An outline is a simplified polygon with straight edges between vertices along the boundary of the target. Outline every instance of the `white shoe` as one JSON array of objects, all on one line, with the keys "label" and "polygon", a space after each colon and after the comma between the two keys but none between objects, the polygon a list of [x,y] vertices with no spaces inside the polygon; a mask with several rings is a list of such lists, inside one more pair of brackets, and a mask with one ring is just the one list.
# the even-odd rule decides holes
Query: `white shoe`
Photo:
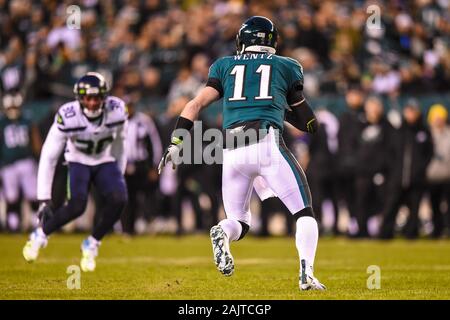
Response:
[{"label": "white shoe", "polygon": [[83,241],[81,246],[82,256],[80,264],[80,266],[83,272],[91,272],[95,271],[96,265],[95,257],[96,258],[98,254],[98,247],[100,246],[101,242],[96,240],[92,237],[89,237]]},{"label": "white shoe", "polygon": [[302,259],[301,262],[301,267],[299,280],[299,284],[300,290],[326,290],[326,288],[318,279],[313,276],[313,267],[306,262],[306,260]]},{"label": "white shoe", "polygon": [[39,250],[46,247],[48,242],[48,238],[47,237],[44,233],[41,228],[38,228],[30,234],[29,239],[29,240],[25,245],[23,249],[23,255],[25,259],[27,262],[31,262],[35,261],[38,257],[39,253]]},{"label": "white shoe", "polygon": [[216,225],[211,228],[210,233],[213,251],[214,261],[218,269],[223,275],[227,276],[231,276],[234,271],[234,262],[229,247],[229,242],[227,236],[220,225]]}]

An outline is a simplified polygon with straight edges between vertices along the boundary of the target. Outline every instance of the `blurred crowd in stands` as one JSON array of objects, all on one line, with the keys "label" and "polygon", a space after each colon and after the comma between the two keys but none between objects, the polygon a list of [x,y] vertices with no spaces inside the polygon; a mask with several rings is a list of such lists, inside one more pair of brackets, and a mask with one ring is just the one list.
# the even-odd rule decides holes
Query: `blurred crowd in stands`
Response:
[{"label": "blurred crowd in stands", "polygon": [[[417,238],[421,233],[438,239],[450,230],[450,132],[448,112],[450,99],[431,105],[422,105],[420,97],[426,95],[448,96],[450,79],[450,0],[375,1],[286,0],[258,1],[135,0],[123,1],[106,0],[62,1],[0,0],[0,92],[4,114],[1,123],[2,148],[0,152],[3,210],[0,221],[2,230],[21,230],[21,200],[29,200],[31,211],[36,211],[33,187],[40,146],[53,120],[53,111],[64,102],[74,99],[72,88],[76,80],[89,70],[102,73],[112,85],[111,93],[126,100],[130,108],[129,162],[126,174],[130,197],[130,203],[118,228],[126,233],[144,232],[159,224],[158,230],[165,230],[169,220],[175,221],[171,232],[184,233],[183,216],[187,210],[194,213],[192,230],[208,230],[222,214],[220,165],[182,165],[176,171],[166,170],[158,177],[156,167],[177,117],[184,105],[206,82],[210,64],[219,57],[235,53],[235,36],[244,18],[254,15],[268,16],[277,25],[280,35],[277,53],[295,58],[302,64],[305,77],[304,91],[307,97],[345,97],[345,112],[338,112],[326,105],[313,106],[322,125],[318,135],[310,136],[287,126],[285,139],[306,171],[312,192],[315,212],[321,222],[322,233],[344,234],[354,237],[370,237],[391,238],[400,231],[406,238]],[[278,199],[271,198],[257,204],[254,231],[260,235],[272,234],[273,213],[285,214],[284,233],[292,233],[292,224],[286,209]],[[21,117],[5,107],[19,101],[23,108],[37,100],[49,104],[49,114],[38,121],[21,120],[25,131],[13,131],[7,127]],[[65,199],[66,172],[62,159],[55,176],[54,201],[61,204]],[[80,29],[69,29],[66,24],[70,15],[66,8],[76,4],[81,10]],[[204,119],[204,129],[221,126],[218,114]],[[18,145],[28,145],[13,158],[7,148]],[[421,214],[424,202],[430,203],[427,216]],[[366,12],[371,4],[380,10]],[[17,174],[8,174],[8,169],[13,167]],[[18,182],[13,186],[8,186],[15,178]],[[400,96],[409,98],[401,103]]]}]

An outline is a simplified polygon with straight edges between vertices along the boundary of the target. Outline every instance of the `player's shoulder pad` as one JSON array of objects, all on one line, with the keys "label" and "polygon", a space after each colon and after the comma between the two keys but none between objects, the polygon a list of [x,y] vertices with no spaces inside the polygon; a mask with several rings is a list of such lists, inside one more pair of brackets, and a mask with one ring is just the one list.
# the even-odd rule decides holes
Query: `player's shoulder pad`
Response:
[{"label": "player's shoulder pad", "polygon": [[212,63],[209,70],[211,72],[212,69],[216,69],[226,67],[229,63],[229,62],[233,60],[233,56],[225,56],[219,58]]},{"label": "player's shoulder pad", "polygon": [[82,120],[82,116],[83,117],[80,105],[78,101],[74,100],[65,104],[60,107],[55,116],[55,121],[57,126],[61,131],[66,132],[83,130],[85,129],[85,125]]},{"label": "player's shoulder pad", "polygon": [[209,76],[211,76],[211,74],[215,71],[217,71],[220,65],[219,61],[223,58],[219,58],[221,59],[216,60],[212,63],[211,64],[209,68]]},{"label": "player's shoulder pad", "polygon": [[107,96],[105,103],[105,108],[104,112],[106,113],[105,126],[112,127],[120,125],[127,121],[128,117],[128,111],[125,102],[121,99],[117,97],[113,96]]},{"label": "player's shoulder pad", "polygon": [[225,63],[231,60],[233,60],[233,56],[225,56],[221,57],[217,59],[213,62],[213,65],[218,64]]},{"label": "player's shoulder pad", "polygon": [[279,56],[285,63],[287,65],[291,68],[296,68],[294,67],[300,68],[301,72],[303,73],[303,68],[301,64],[295,59],[290,57],[285,57]]}]

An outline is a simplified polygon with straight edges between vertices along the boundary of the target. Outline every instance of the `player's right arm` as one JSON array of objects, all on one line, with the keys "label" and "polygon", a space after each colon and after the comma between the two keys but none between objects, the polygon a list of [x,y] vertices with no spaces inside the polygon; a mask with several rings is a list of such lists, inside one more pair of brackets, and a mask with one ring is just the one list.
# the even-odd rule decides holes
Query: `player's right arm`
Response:
[{"label": "player's right arm", "polygon": [[175,169],[175,164],[173,160],[179,155],[181,143],[182,143],[182,136],[175,134],[178,129],[183,129],[188,131],[193,127],[193,123],[198,117],[201,110],[213,102],[219,99],[223,96],[223,90],[221,81],[222,75],[221,69],[222,63],[222,59],[219,59],[210,67],[207,84],[204,88],[200,90],[196,97],[188,102],[184,108],[177,121],[174,132],[172,134],[171,143],[165,152],[158,167],[158,173],[160,174],[163,168],[168,162],[172,162],[173,168]]},{"label": "player's right arm", "polygon": [[195,98],[189,101],[184,108],[181,114],[180,113],[180,118],[184,118],[191,121],[191,122],[195,121],[198,117],[198,115],[202,109],[206,107],[213,102],[219,99],[220,95],[218,91],[214,88],[210,86],[207,86],[200,90],[200,91]]},{"label": "player's right arm", "polygon": [[193,123],[198,117],[198,115],[202,109],[206,107],[213,102],[219,99],[223,96],[223,89],[221,80],[222,78],[222,68],[224,59],[222,58],[213,63],[209,69],[208,80],[205,87],[198,93],[196,97],[188,102],[182,112],[179,118],[175,129],[180,128],[177,126],[181,125],[181,129],[182,128],[189,130],[193,127]]},{"label": "player's right arm", "polygon": [[175,134],[177,130],[182,129],[189,131],[193,126],[194,122],[198,117],[201,110],[220,98],[220,93],[214,88],[208,85],[199,91],[196,97],[188,102],[184,108],[178,119],[171,139],[171,143],[165,152],[159,164],[158,169],[159,175],[162,171],[162,169],[168,162],[172,162],[173,170],[176,166],[173,161],[180,151],[180,146],[182,142],[182,136]]},{"label": "player's right arm", "polygon": [[[58,128],[58,124],[56,121],[52,126],[43,145],[39,161],[37,189],[37,197],[39,201],[47,201],[51,200],[51,193],[55,169],[59,158],[67,142],[67,137],[65,133]],[[57,118],[61,116],[58,114]]]}]

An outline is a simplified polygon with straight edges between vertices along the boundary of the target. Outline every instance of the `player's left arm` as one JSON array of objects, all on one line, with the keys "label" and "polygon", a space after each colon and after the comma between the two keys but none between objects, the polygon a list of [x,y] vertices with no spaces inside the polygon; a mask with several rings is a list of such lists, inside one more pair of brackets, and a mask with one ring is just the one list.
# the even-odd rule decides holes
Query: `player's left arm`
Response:
[{"label": "player's left arm", "polygon": [[312,109],[303,94],[303,85],[302,81],[297,81],[291,88],[287,96],[287,100],[290,110],[286,112],[286,116],[285,120],[291,124],[298,129],[310,133],[316,133],[318,129],[318,122]]},{"label": "player's left arm", "polygon": [[127,162],[126,145],[126,137],[128,130],[128,120],[125,120],[123,124],[118,128],[117,135],[111,147],[111,152],[113,156],[116,160],[118,166],[122,174],[125,174],[126,166]]},{"label": "player's left arm", "polygon": [[190,100],[186,105],[180,115],[179,122],[181,117],[187,120],[192,122],[196,120],[201,110],[220,98],[220,94],[218,90],[208,85],[201,90],[194,99]]}]

